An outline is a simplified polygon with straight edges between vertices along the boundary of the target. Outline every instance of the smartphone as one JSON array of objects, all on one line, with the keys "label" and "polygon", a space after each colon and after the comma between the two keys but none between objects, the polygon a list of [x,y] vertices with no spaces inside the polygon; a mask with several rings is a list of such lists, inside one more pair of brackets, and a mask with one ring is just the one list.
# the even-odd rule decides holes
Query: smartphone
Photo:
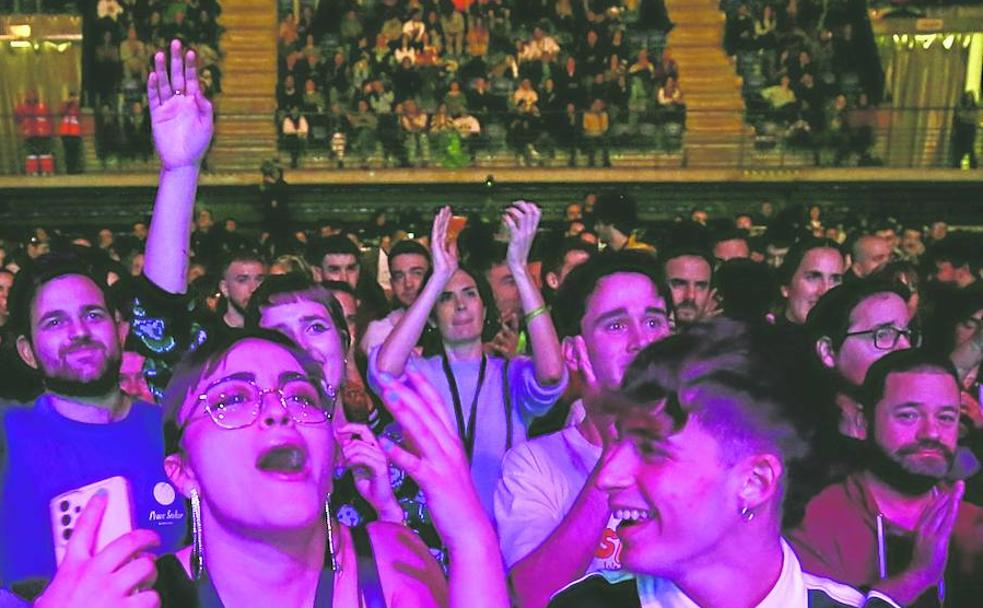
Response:
[{"label": "smartphone", "polygon": [[103,488],[108,494],[107,506],[97,534],[96,551],[100,550],[118,538],[134,529],[132,494],[128,480],[121,476],[114,476],[58,495],[50,501],[50,510],[56,559],[56,563],[60,565],[63,560],[77,520],[90,499]]},{"label": "smartphone", "polygon": [[447,231],[446,240],[448,245],[457,240],[459,235],[467,225],[467,217],[465,216],[452,215],[449,221]]}]

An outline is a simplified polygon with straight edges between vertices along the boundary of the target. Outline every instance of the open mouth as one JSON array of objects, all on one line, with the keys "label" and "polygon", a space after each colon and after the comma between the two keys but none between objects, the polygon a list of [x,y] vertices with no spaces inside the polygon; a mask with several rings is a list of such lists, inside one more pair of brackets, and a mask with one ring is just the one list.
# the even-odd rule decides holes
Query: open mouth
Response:
[{"label": "open mouth", "polygon": [[617,527],[619,530],[625,528],[631,527],[640,523],[646,522],[649,518],[649,512],[635,509],[615,509],[613,513],[616,518],[621,519]]},{"label": "open mouth", "polygon": [[289,444],[275,446],[263,452],[257,460],[256,465],[257,469],[266,472],[292,475],[304,472],[307,462],[307,451],[299,445]]}]

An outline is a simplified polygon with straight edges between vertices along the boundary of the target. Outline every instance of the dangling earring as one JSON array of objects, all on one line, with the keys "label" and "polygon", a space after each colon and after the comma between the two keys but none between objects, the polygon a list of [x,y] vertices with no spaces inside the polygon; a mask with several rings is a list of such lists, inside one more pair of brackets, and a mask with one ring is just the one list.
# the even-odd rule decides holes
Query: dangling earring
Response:
[{"label": "dangling earring", "polygon": [[194,580],[199,580],[204,569],[204,557],[202,533],[202,523],[200,497],[196,489],[192,489],[190,493],[192,528],[193,544],[191,558],[191,563],[192,575]]},{"label": "dangling earring", "polygon": [[741,518],[746,522],[752,521],[755,515],[754,511],[748,506],[745,506],[741,509],[740,514]]},{"label": "dangling earring", "polygon": [[328,493],[326,498],[325,505],[326,521],[328,540],[327,538],[330,563],[330,567],[333,573],[334,572],[340,571],[336,559],[336,549],[334,544],[332,516],[331,509],[331,493]]}]

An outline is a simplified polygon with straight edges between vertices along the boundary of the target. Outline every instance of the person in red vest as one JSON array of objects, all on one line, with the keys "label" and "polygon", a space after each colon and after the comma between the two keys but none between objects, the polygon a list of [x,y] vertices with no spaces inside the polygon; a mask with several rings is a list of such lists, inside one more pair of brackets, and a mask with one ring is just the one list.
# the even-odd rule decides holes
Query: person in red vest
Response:
[{"label": "person in red vest", "polygon": [[54,173],[54,160],[50,150],[50,138],[52,134],[51,123],[47,106],[41,102],[36,91],[30,90],[26,94],[25,101],[17,106],[15,110],[15,115],[20,132],[25,144],[26,151],[25,173],[35,175],[43,174],[49,175]]},{"label": "person in red vest", "polygon": [[61,117],[58,126],[58,134],[61,138],[65,155],[66,172],[70,174],[77,174],[82,172],[81,165],[81,147],[82,141],[81,137],[80,106],[77,92],[70,91],[67,100],[63,103],[59,113]]}]

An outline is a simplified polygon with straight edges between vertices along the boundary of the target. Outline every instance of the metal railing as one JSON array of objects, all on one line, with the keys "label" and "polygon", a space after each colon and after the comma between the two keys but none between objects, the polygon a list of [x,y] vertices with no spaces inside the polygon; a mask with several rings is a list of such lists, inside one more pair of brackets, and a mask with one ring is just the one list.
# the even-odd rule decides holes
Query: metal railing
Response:
[{"label": "metal railing", "polygon": [[[953,108],[883,109],[846,115],[852,127],[838,129],[828,120],[809,122],[783,112],[748,113],[739,111],[665,110],[650,107],[627,110],[614,108],[608,113],[608,128],[604,133],[593,137],[583,132],[583,113],[570,120],[562,114],[531,115],[512,112],[479,113],[480,132],[474,134],[465,121],[429,114],[425,128],[411,131],[402,126],[400,114],[305,113],[306,137],[283,136],[284,112],[270,115],[261,136],[280,152],[282,163],[289,165],[295,153],[298,167],[309,169],[416,166],[457,168],[470,166],[599,167],[713,167],[746,169],[851,166],[880,166],[906,168],[943,168],[969,165],[969,148],[981,153],[979,139],[969,128],[956,132]],[[80,168],[86,172],[140,172],[157,170],[148,130],[124,114],[98,115],[84,113]],[[55,173],[65,173],[67,148],[57,135],[59,116],[48,117],[54,136],[31,141],[16,135],[20,132],[11,115],[0,115],[6,142],[0,145],[0,174],[22,174],[29,170],[25,163],[27,155],[52,154]],[[218,123],[241,123],[227,135],[216,136],[225,149],[255,144],[258,136],[249,136],[249,123],[260,125],[267,121],[254,115],[222,114]],[[223,167],[219,161],[214,169],[249,169],[253,167]]]}]

